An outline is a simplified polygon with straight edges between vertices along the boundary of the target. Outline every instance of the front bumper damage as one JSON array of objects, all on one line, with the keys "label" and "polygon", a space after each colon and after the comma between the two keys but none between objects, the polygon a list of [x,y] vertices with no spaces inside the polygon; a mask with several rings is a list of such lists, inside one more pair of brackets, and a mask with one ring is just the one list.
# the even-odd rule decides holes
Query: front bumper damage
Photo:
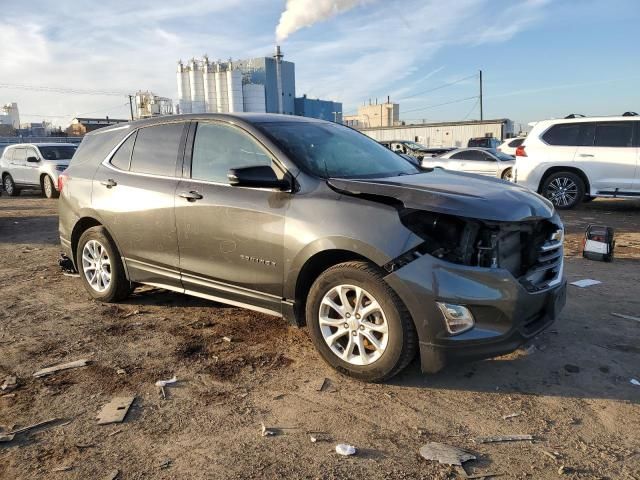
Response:
[{"label": "front bumper damage", "polygon": [[[385,280],[396,291],[407,307],[414,321],[419,339],[422,372],[434,373],[440,370],[447,364],[460,360],[472,360],[497,356],[511,352],[549,326],[555,319],[564,306],[566,299],[566,281],[561,275],[551,287],[533,292],[529,291],[506,269],[467,266],[443,261],[429,255],[423,255],[386,276]],[[454,337],[447,331],[444,318],[436,303],[437,301],[463,305],[470,309],[475,318],[475,327]]]}]

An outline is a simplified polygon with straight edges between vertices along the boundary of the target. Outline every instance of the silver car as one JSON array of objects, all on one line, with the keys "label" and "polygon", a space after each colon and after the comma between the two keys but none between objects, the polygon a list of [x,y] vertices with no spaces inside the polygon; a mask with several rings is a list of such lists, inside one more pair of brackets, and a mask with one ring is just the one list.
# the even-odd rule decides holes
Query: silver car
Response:
[{"label": "silver car", "polygon": [[448,170],[461,171],[495,177],[510,181],[512,180],[512,174],[515,163],[515,157],[498,151],[494,149],[476,147],[478,148],[462,148],[451,151],[437,157],[423,159],[422,166],[426,168],[441,167]]},{"label": "silver car", "polygon": [[33,144],[26,143],[7,146],[0,158],[0,172],[4,189],[9,196],[18,196],[22,188],[32,188],[41,189],[44,196],[48,198],[55,198],[59,197],[58,186],[58,175],[68,167],[70,160],[75,152],[77,145],[69,143],[47,143]]}]

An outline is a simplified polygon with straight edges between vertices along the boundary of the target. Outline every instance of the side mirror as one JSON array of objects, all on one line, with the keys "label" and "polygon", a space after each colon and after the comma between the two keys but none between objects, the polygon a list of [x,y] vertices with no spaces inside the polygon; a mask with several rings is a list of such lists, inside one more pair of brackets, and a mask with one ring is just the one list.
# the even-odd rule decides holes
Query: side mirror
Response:
[{"label": "side mirror", "polygon": [[291,182],[286,179],[281,180],[277,178],[276,174],[270,166],[263,165],[261,166],[254,166],[230,169],[228,173],[228,178],[230,185],[235,186],[255,188],[266,188],[284,190],[291,190],[292,186]]},{"label": "side mirror", "polygon": [[40,160],[36,157],[34,156],[30,156],[26,159],[28,163],[38,163],[39,161]]}]

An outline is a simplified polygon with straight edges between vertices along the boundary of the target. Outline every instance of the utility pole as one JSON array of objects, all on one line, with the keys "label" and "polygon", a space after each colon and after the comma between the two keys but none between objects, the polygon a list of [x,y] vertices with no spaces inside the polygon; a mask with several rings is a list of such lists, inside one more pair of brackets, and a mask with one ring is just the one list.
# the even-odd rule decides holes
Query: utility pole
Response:
[{"label": "utility pole", "polygon": [[480,120],[483,121],[483,77],[482,70],[480,70],[479,73],[479,95],[480,115]]},{"label": "utility pole", "polygon": [[129,98],[130,112],[132,122],[134,120],[133,105],[133,95],[128,95]]}]

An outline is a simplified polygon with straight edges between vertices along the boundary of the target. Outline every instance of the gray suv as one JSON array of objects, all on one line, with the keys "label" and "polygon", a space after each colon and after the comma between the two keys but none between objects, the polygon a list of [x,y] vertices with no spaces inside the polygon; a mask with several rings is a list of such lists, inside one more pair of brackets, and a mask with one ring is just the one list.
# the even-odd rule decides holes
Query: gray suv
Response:
[{"label": "gray suv", "polygon": [[146,284],[280,316],[299,326],[305,325],[320,355],[337,370],[363,380],[382,381],[401,371],[419,351],[423,372],[436,372],[452,360],[482,358],[508,353],[549,325],[564,306],[566,285],[563,275],[563,226],[551,203],[529,190],[501,180],[437,169],[422,170],[359,132],[338,124],[306,118],[264,114],[196,114],[155,118],[101,129],[86,135],[70,165],[61,178],[60,236],[64,254],[73,262],[87,291],[97,300],[109,302],[123,300],[137,284]]}]

